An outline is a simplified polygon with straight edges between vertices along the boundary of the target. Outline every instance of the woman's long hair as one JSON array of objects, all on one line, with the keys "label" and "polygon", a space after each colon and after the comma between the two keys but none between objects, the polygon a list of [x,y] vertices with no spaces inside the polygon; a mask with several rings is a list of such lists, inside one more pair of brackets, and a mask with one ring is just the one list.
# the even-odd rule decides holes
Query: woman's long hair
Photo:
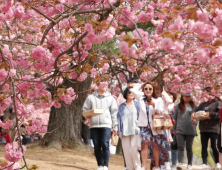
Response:
[{"label": "woman's long hair", "polygon": [[[183,99],[183,98],[182,94],[181,97],[179,105],[179,109],[183,112],[185,112],[186,107],[185,109],[185,103]],[[193,100],[192,101],[192,97],[189,102],[189,103],[193,110],[195,108],[195,104]]]},{"label": "woman's long hair", "polygon": [[150,84],[153,88],[153,92],[152,97],[154,98],[158,98],[159,97],[158,94],[157,86],[153,83],[150,81],[148,81],[144,83],[141,88],[142,88],[143,93],[144,91],[144,89],[147,84]]}]

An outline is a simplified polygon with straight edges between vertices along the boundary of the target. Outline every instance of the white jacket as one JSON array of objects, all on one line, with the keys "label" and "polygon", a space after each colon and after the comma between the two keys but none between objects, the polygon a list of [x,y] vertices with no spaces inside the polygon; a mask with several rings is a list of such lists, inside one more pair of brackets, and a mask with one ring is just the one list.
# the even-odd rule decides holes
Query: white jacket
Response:
[{"label": "white jacket", "polygon": [[[140,84],[137,84],[134,88],[130,89],[133,95],[139,103],[140,107],[140,111],[139,115],[138,124],[139,127],[146,127],[148,124],[147,116],[146,112],[146,108],[144,100],[145,96],[143,92],[141,90],[140,92],[141,86]],[[153,135],[156,135],[163,134],[163,131],[161,130],[153,130],[152,127],[152,115],[156,113],[160,114],[164,114],[164,105],[163,101],[161,97],[157,97],[159,98],[152,98],[155,104],[155,108],[154,109],[152,105],[149,105],[149,121],[152,131]]]},{"label": "white jacket", "polygon": [[92,109],[102,108],[104,111],[104,113],[100,115],[94,116],[91,118],[90,123],[90,128],[113,128],[113,130],[118,130],[117,113],[118,110],[116,101],[112,95],[108,92],[105,93],[103,98],[99,98],[98,95],[97,91],[95,91],[95,92],[87,97],[83,106],[83,111],[86,111]]}]

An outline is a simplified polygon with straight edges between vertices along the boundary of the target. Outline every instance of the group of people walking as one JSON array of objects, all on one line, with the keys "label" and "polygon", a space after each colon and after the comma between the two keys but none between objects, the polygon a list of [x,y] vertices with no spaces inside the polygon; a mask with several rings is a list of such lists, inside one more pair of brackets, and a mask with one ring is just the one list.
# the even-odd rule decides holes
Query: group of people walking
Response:
[{"label": "group of people walking", "polygon": [[[184,148],[186,147],[188,163],[187,170],[192,169],[192,164],[193,154],[192,147],[194,138],[197,134],[196,129],[197,123],[199,126],[201,135],[202,153],[203,164],[200,168],[207,168],[207,156],[208,140],[211,139],[211,146],[215,160],[216,168],[220,168],[218,147],[221,147],[220,140],[217,145],[218,134],[220,133],[220,114],[219,114],[222,104],[219,98],[212,96],[210,87],[208,87],[203,90],[209,97],[207,102],[203,102],[197,107],[193,101],[190,93],[181,94],[180,102],[176,105],[174,102],[176,101],[176,94],[172,92],[166,92],[163,87],[157,85],[149,81],[141,84],[140,85],[136,79],[129,79],[127,83],[127,87],[117,100],[107,91],[108,85],[109,84],[103,83],[98,84],[98,90],[87,97],[83,107],[83,111],[100,108],[104,110],[103,114],[97,116],[89,117],[90,121],[90,133],[93,141],[95,154],[98,166],[99,166],[97,170],[108,170],[109,154],[109,143],[111,135],[111,128],[113,134],[120,137],[122,145],[124,158],[127,170],[147,170],[147,158],[151,159],[151,169],[160,170],[163,166],[165,170],[170,170],[183,169]],[[171,114],[174,121],[174,126],[172,130],[153,130],[153,114]],[[194,113],[199,111],[205,111],[208,119],[199,121],[199,122],[194,119]],[[169,144],[173,142],[173,138],[177,140],[178,150],[172,147],[171,153],[172,163],[172,169],[170,165],[169,152]],[[177,159],[179,163],[177,164]]]}]

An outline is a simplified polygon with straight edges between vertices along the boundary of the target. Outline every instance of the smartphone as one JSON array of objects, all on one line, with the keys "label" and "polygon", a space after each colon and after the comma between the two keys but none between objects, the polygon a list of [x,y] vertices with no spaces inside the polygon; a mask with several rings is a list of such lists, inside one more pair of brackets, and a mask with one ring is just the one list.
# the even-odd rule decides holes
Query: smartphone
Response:
[{"label": "smartphone", "polygon": [[149,102],[153,99],[149,98],[148,97],[147,102]]}]

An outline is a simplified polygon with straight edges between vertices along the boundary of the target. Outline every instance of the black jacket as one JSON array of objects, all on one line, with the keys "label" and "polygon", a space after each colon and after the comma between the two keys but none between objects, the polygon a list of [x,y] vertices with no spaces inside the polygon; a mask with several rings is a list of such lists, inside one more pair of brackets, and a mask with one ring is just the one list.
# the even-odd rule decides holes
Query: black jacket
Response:
[{"label": "black jacket", "polygon": [[202,102],[195,110],[195,112],[202,110],[208,112],[209,112],[210,119],[208,119],[200,121],[199,126],[200,132],[211,132],[219,134],[220,130],[220,119],[219,110],[221,109],[222,105],[222,104],[219,100],[215,99],[214,99],[210,102]]}]

